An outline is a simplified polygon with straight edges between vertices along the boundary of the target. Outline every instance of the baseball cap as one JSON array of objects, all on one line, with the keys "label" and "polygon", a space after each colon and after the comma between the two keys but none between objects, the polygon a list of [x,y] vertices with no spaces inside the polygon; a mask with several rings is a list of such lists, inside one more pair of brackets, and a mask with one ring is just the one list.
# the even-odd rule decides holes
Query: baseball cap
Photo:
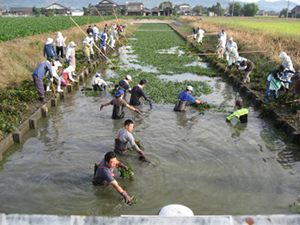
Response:
[{"label": "baseball cap", "polygon": [[194,92],[194,90],[192,86],[187,86],[187,88],[186,89],[191,91]]},{"label": "baseball cap", "polygon": [[124,94],[124,91],[121,89],[120,88],[115,96],[116,97],[118,97]]}]

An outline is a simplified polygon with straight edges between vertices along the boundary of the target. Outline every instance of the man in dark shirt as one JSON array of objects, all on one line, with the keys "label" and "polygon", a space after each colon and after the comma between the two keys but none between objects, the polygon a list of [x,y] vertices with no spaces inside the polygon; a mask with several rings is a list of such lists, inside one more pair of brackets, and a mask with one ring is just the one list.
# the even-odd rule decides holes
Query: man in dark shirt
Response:
[{"label": "man in dark shirt", "polygon": [[119,167],[125,168],[127,171],[128,167],[118,161],[115,153],[111,151],[111,152],[106,153],[105,157],[104,158],[99,164],[95,164],[93,181],[92,181],[94,185],[100,185],[111,184],[122,196],[127,204],[132,204],[132,200],[128,195],[126,191],[122,189],[122,188],[114,178],[114,168]]},{"label": "man in dark shirt", "polygon": [[125,115],[124,111],[124,107],[126,107],[142,115],[142,114],[139,110],[134,108],[134,107],[129,105],[125,100],[123,100],[124,95],[124,91],[121,89],[120,88],[115,96],[116,98],[112,100],[111,101],[101,105],[100,110],[101,111],[103,107],[110,105],[113,105],[113,109],[112,118],[115,119],[122,119]]},{"label": "man in dark shirt", "polygon": [[138,85],[134,87],[133,88],[131,92],[130,105],[139,105],[141,104],[140,99],[142,97],[144,97],[145,100],[149,101],[150,107],[152,107],[152,103],[151,99],[146,96],[144,91],[143,89],[145,86],[147,82],[145,79],[142,79]]},{"label": "man in dark shirt", "polygon": [[90,24],[87,30],[87,34],[88,34],[92,33],[93,35],[93,28],[92,30],[91,26]]}]

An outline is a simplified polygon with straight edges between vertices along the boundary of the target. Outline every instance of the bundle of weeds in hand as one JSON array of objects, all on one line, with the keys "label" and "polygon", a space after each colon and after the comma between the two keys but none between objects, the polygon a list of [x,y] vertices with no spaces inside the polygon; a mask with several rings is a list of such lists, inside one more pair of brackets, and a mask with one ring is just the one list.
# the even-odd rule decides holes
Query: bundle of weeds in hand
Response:
[{"label": "bundle of weeds in hand", "polygon": [[126,168],[119,167],[117,168],[120,173],[120,177],[125,178],[123,179],[127,178],[131,181],[135,180],[134,179],[134,174],[133,169],[132,167],[128,167],[128,170],[124,169]]}]

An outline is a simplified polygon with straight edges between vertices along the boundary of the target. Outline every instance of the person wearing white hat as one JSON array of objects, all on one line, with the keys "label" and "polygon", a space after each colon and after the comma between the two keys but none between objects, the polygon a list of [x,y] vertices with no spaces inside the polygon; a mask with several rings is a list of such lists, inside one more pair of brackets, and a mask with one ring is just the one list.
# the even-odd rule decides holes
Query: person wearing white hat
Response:
[{"label": "person wearing white hat", "polygon": [[68,46],[66,54],[66,60],[69,64],[69,66],[71,66],[75,69],[76,69],[76,65],[75,50],[76,44],[72,41],[71,41]]},{"label": "person wearing white hat", "polygon": [[83,49],[84,57],[83,61],[88,61],[89,64],[90,62],[90,56],[91,54],[90,49],[92,49],[93,45],[89,43],[90,41],[90,40],[89,36],[86,36],[83,40]]},{"label": "person wearing white hat", "polygon": [[91,46],[89,47],[92,60],[95,60],[93,47],[95,44],[93,34],[91,31],[87,37],[86,36],[87,40],[86,40]]},{"label": "person wearing white hat", "polygon": [[232,37],[230,37],[228,43],[226,45],[226,60],[227,64],[229,67],[230,68],[232,64],[236,62],[236,58],[239,57],[238,51],[238,47],[236,43],[237,42],[234,42]]},{"label": "person wearing white hat", "polygon": [[[285,52],[281,52],[278,57],[282,59],[283,59],[283,61],[282,65],[285,67],[283,75],[281,78],[285,80],[291,81],[291,79],[295,72],[291,58]],[[287,82],[283,84],[284,87],[287,91],[289,88],[289,83]]]},{"label": "person wearing white hat", "polygon": [[243,82],[244,83],[250,82],[250,74],[254,68],[254,63],[250,60],[242,57],[238,57],[236,61],[237,61],[237,65],[239,66],[238,69],[238,73],[241,70],[245,70],[245,72]]},{"label": "person wearing white hat", "polygon": [[169,204],[171,205],[167,205],[161,208],[158,214],[160,216],[178,217],[182,217],[181,216],[185,217],[194,216],[194,215],[193,211],[189,208],[183,205],[175,204]]},{"label": "person wearing white hat", "polygon": [[67,37],[64,38],[61,32],[58,32],[57,35],[57,37],[55,41],[56,49],[56,51],[57,55],[61,57],[62,59],[64,56],[64,48],[66,45],[65,46],[65,41]]},{"label": "person wearing white hat", "polygon": [[188,101],[192,103],[203,104],[203,102],[199,100],[197,100],[190,94],[195,91],[194,90],[192,86],[187,86],[186,90],[185,90],[181,92],[180,93],[177,98],[177,103],[175,104],[174,111],[179,112],[185,112],[186,104]]},{"label": "person wearing white hat", "polygon": [[55,59],[54,55],[55,56],[58,57],[57,52],[56,54],[55,48],[52,42],[53,42],[53,39],[51,38],[47,38],[47,40],[44,46],[43,54],[44,58],[46,55],[48,61],[51,57],[51,59]]},{"label": "person wearing white hat", "polygon": [[[52,64],[52,70],[53,76],[57,81],[57,92],[63,92],[63,90],[61,88],[61,79],[57,73],[57,72],[60,66],[61,68],[62,66],[62,64],[58,61],[55,61],[53,66]],[[47,83],[46,90],[47,91],[51,91],[50,89],[50,85],[52,82],[51,83],[50,78]]]},{"label": "person wearing white hat", "polygon": [[127,92],[131,93],[131,88],[129,84],[129,83],[132,79],[133,78],[129,75],[127,75],[124,80],[121,80],[116,86],[115,84],[115,89],[120,89],[124,90],[124,99],[126,98]]},{"label": "person wearing white hat", "polygon": [[98,36],[99,30],[96,24],[95,24],[93,28],[93,34],[95,42],[97,42],[98,38]]},{"label": "person wearing white hat", "polygon": [[205,31],[203,30],[199,27],[198,26],[197,35],[197,40],[196,40],[198,44],[199,42],[202,46],[202,42],[204,35]]}]

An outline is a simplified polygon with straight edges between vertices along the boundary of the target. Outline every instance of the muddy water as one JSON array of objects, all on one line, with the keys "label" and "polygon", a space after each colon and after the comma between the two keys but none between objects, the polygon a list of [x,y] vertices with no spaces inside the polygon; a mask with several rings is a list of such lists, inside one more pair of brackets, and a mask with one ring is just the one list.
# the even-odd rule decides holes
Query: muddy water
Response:
[{"label": "muddy water", "polygon": [[[224,122],[228,113],[216,112],[207,112],[202,116],[194,107],[188,107],[186,113],[173,113],[173,105],[168,104],[164,105],[154,104],[152,111],[147,104],[139,108],[143,113],[143,117],[126,109],[126,118],[121,120],[111,120],[112,106],[105,107],[100,113],[99,106],[114,97],[106,91],[95,97],[87,97],[79,92],[72,95],[67,95],[57,108],[51,108],[49,118],[40,120],[37,129],[27,133],[24,138],[24,144],[12,146],[16,152],[10,156],[0,172],[0,211],[8,213],[51,214],[63,214],[117,216],[126,214],[137,215],[156,215],[159,209],[166,204],[182,204],[191,208],[196,215],[243,214],[290,214],[288,206],[297,201],[299,185],[299,156],[293,151],[293,147],[284,142],[284,136],[273,128],[268,122],[259,118],[259,114],[250,104],[246,102],[250,112],[248,125],[242,125],[233,120],[231,124]],[[134,137],[141,140],[151,164],[139,161],[136,155],[123,156],[118,159],[125,164],[134,167],[135,181],[121,180],[117,171],[116,177],[120,185],[131,195],[135,196],[136,204],[129,206],[124,204],[120,195],[111,187],[94,187],[91,183],[94,163],[99,163],[105,153],[113,149],[115,134],[127,118],[135,120]],[[192,74],[163,76],[162,79],[171,79],[208,80],[213,90],[213,94],[201,96],[201,100],[217,105],[224,105],[227,110],[233,111],[234,100],[241,97],[232,90],[232,86],[225,83],[220,78],[199,77]],[[107,70],[106,76],[111,75],[111,71]]]}]

